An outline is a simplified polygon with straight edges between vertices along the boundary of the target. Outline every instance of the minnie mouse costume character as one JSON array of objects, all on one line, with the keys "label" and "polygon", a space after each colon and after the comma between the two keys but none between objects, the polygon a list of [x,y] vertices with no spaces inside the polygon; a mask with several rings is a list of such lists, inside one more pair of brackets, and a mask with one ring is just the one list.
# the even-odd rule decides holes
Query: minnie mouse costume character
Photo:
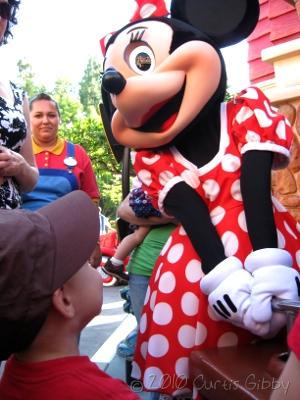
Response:
[{"label": "minnie mouse costume character", "polygon": [[273,337],[286,323],[285,316],[272,311],[272,298],[299,299],[300,227],[277,200],[271,196],[271,169],[287,166],[293,131],[283,115],[279,115],[259,89],[251,87],[243,91],[228,103],[223,103],[226,87],[226,71],[220,48],[241,41],[251,33],[258,21],[259,5],[257,0],[172,0],[170,17],[152,17],[132,22],[115,33],[107,43],[102,88],[104,107],[111,121],[111,130],[118,143],[136,150],[133,156],[133,166],[154,207],[166,214],[174,216],[181,224],[173,232],[156,263],[148,289],[140,324],[136,355],[133,364],[133,377],[142,379],[146,389],[175,396],[193,389],[188,372],[189,353],[195,349],[236,345],[249,342],[254,336]]}]

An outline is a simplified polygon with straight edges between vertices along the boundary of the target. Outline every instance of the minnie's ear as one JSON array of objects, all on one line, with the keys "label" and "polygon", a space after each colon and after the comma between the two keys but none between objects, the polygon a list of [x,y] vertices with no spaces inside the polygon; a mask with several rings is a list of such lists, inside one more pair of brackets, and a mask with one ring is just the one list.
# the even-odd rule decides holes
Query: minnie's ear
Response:
[{"label": "minnie's ear", "polygon": [[253,30],[257,23],[259,15],[259,4],[258,0],[172,0],[171,7],[171,16],[187,23],[191,25],[195,28],[205,33],[213,39],[219,47],[223,47],[234,44],[246,38]]}]

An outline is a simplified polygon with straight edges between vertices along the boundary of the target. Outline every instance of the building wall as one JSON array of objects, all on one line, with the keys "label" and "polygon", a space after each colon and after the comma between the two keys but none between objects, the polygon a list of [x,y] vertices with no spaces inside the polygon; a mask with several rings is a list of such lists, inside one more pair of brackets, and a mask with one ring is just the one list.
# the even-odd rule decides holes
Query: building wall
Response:
[{"label": "building wall", "polygon": [[300,28],[299,19],[295,5],[291,4],[294,0],[287,1],[285,0],[259,0],[260,4],[260,12],[259,21],[255,29],[248,39],[249,46],[248,63],[249,61],[250,79],[251,83],[255,84],[262,81],[272,79],[274,76],[274,71],[273,66],[261,60],[261,51],[266,48],[299,38],[300,38]]}]

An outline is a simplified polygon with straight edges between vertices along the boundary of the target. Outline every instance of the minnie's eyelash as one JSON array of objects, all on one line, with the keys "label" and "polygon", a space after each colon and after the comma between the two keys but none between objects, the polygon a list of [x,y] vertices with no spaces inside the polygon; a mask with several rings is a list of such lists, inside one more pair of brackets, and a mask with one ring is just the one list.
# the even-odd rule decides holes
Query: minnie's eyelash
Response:
[{"label": "minnie's eyelash", "polygon": [[130,39],[130,43],[138,42],[141,41],[142,38],[145,32],[145,29],[141,31],[136,31],[131,33]]}]

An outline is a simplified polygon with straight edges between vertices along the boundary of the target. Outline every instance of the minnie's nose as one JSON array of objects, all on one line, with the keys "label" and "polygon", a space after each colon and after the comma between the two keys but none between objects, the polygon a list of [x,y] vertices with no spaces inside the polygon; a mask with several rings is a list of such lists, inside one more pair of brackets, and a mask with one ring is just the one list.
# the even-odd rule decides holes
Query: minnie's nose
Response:
[{"label": "minnie's nose", "polygon": [[109,93],[117,95],[122,92],[126,84],[126,81],[124,77],[118,72],[113,68],[108,68],[104,73],[102,79],[102,87]]}]

